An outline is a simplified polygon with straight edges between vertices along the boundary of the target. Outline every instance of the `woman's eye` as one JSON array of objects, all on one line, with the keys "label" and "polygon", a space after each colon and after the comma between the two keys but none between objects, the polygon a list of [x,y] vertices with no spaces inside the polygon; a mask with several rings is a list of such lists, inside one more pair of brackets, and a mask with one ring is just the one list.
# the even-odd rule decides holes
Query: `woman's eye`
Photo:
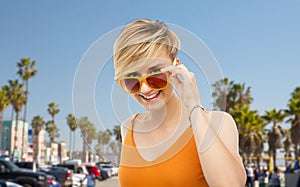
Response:
[{"label": "woman's eye", "polygon": [[160,72],[160,69],[154,69],[153,68],[152,73],[155,73]]},{"label": "woman's eye", "polygon": [[137,73],[131,73],[126,76],[128,77],[138,77],[140,75]]}]

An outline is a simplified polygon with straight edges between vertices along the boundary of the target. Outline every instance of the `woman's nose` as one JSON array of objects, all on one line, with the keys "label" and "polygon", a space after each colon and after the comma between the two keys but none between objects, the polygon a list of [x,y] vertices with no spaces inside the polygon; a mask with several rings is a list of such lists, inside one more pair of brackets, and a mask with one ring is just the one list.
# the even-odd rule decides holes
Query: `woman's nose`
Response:
[{"label": "woman's nose", "polygon": [[143,93],[147,93],[151,91],[153,89],[151,88],[143,81],[141,84],[141,88],[140,92]]}]

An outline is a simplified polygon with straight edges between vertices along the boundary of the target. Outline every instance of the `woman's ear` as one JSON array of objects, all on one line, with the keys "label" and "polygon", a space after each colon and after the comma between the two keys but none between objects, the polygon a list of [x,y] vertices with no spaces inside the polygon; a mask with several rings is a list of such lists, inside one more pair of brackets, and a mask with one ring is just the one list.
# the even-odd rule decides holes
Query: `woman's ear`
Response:
[{"label": "woman's ear", "polygon": [[174,66],[176,66],[180,65],[180,61],[179,58],[175,57],[173,63]]}]

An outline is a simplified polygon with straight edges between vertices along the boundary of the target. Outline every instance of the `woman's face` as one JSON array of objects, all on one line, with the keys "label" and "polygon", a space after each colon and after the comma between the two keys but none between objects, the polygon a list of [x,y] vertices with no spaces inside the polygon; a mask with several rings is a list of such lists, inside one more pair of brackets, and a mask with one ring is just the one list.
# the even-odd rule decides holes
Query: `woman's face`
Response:
[{"label": "woman's face", "polygon": [[[173,87],[170,83],[165,89],[161,90],[154,90],[150,87],[144,82],[142,82],[141,88],[139,92],[131,96],[141,105],[147,110],[157,110],[163,108],[168,102],[173,95],[174,94]],[[151,58],[140,70],[130,73],[129,76],[131,75],[138,76],[145,76],[145,75],[157,72],[161,69],[168,66],[172,64],[172,60],[167,53],[165,49],[164,48],[155,58]]]}]

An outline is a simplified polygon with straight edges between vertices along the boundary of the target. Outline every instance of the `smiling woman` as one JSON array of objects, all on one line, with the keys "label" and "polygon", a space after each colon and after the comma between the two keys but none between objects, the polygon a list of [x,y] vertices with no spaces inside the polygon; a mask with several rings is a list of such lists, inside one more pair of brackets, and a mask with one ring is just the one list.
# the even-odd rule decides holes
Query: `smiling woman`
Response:
[{"label": "smiling woman", "polygon": [[194,76],[176,57],[180,47],[180,41],[176,34],[163,23],[158,21],[144,20],[135,20],[126,26],[115,41],[114,50],[115,79],[124,91],[132,96],[137,103],[144,107],[146,111],[132,116],[123,122],[121,129],[123,142],[119,173],[119,179],[121,186],[227,186],[245,186],[245,171],[238,153],[238,136],[235,123],[229,114],[217,111],[207,111],[200,107],[200,96]]}]

